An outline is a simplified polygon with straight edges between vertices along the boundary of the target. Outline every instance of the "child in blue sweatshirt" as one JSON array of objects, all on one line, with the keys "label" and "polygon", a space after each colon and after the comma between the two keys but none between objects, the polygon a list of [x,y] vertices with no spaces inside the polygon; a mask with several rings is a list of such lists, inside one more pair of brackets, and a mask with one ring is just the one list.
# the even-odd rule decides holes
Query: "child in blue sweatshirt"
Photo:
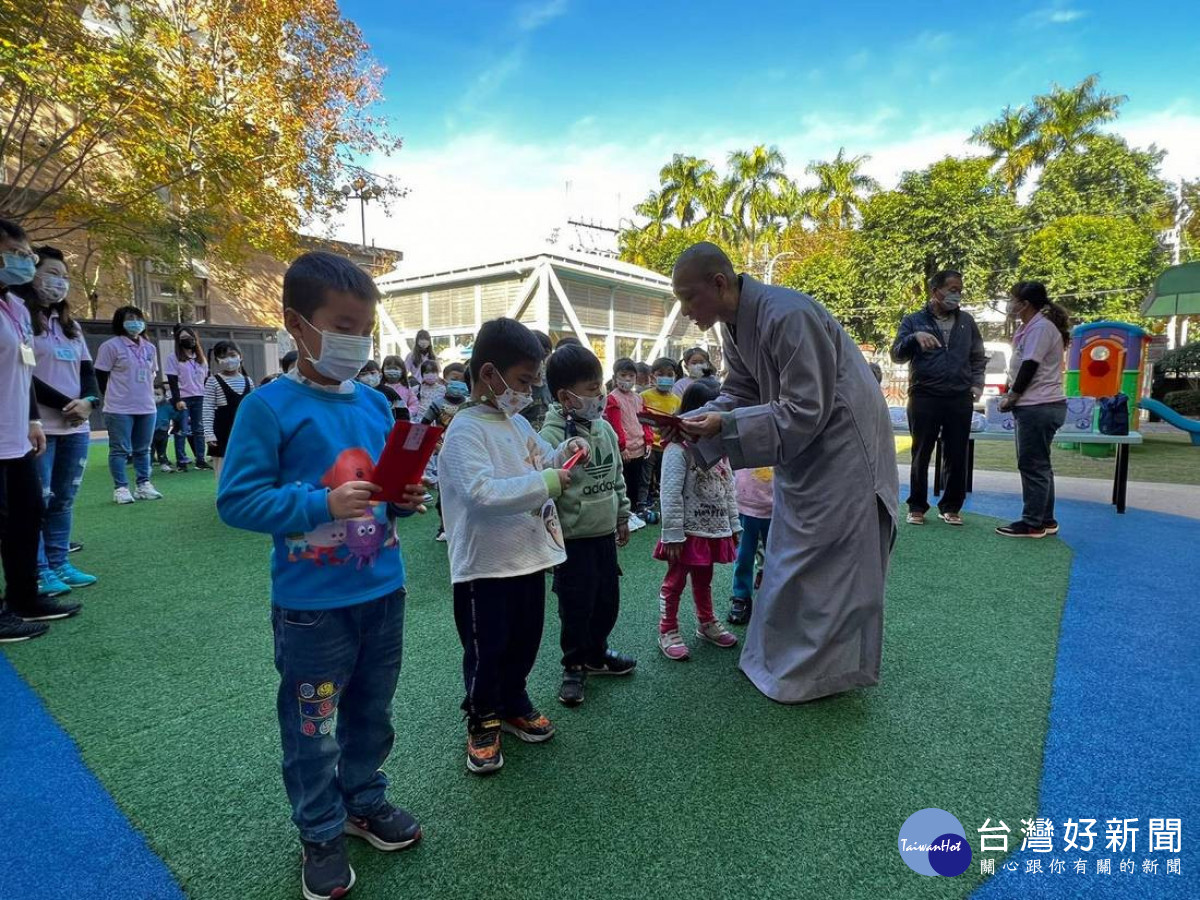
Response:
[{"label": "child in blue sweatshirt", "polygon": [[408,487],[403,504],[389,505],[371,500],[378,487],[369,481],[394,419],[383,395],[353,380],[370,354],[378,291],[370,278],[347,258],[316,251],[302,255],[286,271],[283,287],[284,324],[301,351],[294,370],[244,398],[236,418],[216,504],[221,518],[231,526],[272,534],[272,619],[275,663],[280,675],[277,709],[282,739],[284,782],[303,846],[302,894],[311,900],[341,897],[355,882],[343,834],[361,837],[380,850],[399,850],[416,842],[422,833],[414,817],[386,800],[387,778],[381,770],[395,740],[390,709],[400,671],[406,576],[394,526],[395,517],[420,510],[424,487]]}]

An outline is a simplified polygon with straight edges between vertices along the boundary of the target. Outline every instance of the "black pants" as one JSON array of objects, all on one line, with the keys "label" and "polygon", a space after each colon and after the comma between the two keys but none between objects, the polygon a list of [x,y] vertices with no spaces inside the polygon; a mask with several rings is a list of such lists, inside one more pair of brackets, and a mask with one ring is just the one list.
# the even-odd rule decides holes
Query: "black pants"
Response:
[{"label": "black pants", "polygon": [[907,501],[910,511],[923,513],[928,510],[928,468],[940,434],[943,445],[942,457],[945,483],[938,509],[945,513],[958,513],[965,502],[970,429],[973,409],[973,395],[968,391],[958,396],[943,396],[911,395],[908,404],[908,420],[912,439],[910,479],[910,493]]},{"label": "black pants", "polygon": [[0,558],[5,576],[7,609],[17,615],[31,608],[38,598],[38,550],[42,527],[43,499],[38,468],[33,451],[24,456],[14,459],[0,460]]},{"label": "black pants", "polygon": [[641,490],[645,469],[646,460],[643,456],[639,458],[623,462],[623,474],[626,485],[627,496],[631,507],[635,511],[641,509],[639,502],[641,498]]},{"label": "black pants", "polygon": [[1057,431],[1066,419],[1066,401],[1015,407],[1014,412],[1017,464],[1021,479],[1023,500],[1022,522],[1034,527],[1040,527],[1055,520],[1055,499],[1054,476],[1051,461],[1051,445]]},{"label": "black pants", "polygon": [[534,709],[526,690],[526,680],[534,665],[542,637],[545,609],[545,572],[501,579],[482,579],[453,585],[454,617],[463,648],[463,672],[466,695],[462,707],[473,722],[497,716],[508,718],[528,715]]},{"label": "black pants", "polygon": [[169,463],[167,456],[167,452],[169,433],[167,429],[155,430],[152,441],[152,456],[154,461],[160,464]]},{"label": "black pants", "polygon": [[607,641],[618,617],[620,598],[619,570],[615,534],[601,537],[570,540],[566,541],[567,561],[555,569],[553,588],[557,595],[561,630],[562,663],[564,667],[577,667],[590,664],[598,666],[603,663],[608,647]]}]

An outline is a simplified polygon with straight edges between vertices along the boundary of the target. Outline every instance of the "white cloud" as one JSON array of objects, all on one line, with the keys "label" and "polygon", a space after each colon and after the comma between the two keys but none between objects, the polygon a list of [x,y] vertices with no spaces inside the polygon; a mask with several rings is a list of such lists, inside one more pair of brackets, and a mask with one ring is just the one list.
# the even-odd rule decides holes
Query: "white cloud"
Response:
[{"label": "white cloud", "polygon": [[[884,107],[871,114],[854,117],[804,117],[799,131],[779,135],[714,133],[629,135],[618,142],[604,137],[615,133],[611,125],[584,115],[561,140],[533,142],[485,131],[461,135],[440,146],[408,146],[393,160],[373,164],[372,169],[397,175],[412,191],[406,199],[395,201],[389,218],[377,207],[367,208],[368,240],[405,252],[404,270],[413,273],[460,262],[480,262],[538,249],[555,227],[563,227],[561,241],[568,245],[575,240],[575,231],[564,227],[567,216],[595,220],[615,227],[657,183],[657,171],[676,152],[695,153],[722,167],[729,151],[763,142],[776,144],[788,159],[788,171],[799,180],[809,160],[831,158],[842,145],[851,154],[870,154],[865,170],[886,187],[894,187],[903,171],[919,169],[947,155],[979,154],[966,140],[972,123],[938,120],[938,126],[896,137],[900,113]],[[1200,176],[1200,115],[1182,107],[1122,119],[1117,130],[1136,147],[1155,143],[1169,152],[1162,172],[1171,179]],[[354,204],[334,229],[344,240],[359,241],[359,211]]]},{"label": "white cloud", "polygon": [[567,13],[568,4],[567,0],[545,0],[545,2],[522,4],[518,9],[516,15],[516,21],[518,29],[526,32],[537,30],[549,22]]},{"label": "white cloud", "polygon": [[1087,11],[1069,7],[1060,2],[1056,2],[1046,7],[1036,9],[1020,19],[1022,24],[1028,27],[1044,27],[1068,24],[1082,19],[1088,15]]}]

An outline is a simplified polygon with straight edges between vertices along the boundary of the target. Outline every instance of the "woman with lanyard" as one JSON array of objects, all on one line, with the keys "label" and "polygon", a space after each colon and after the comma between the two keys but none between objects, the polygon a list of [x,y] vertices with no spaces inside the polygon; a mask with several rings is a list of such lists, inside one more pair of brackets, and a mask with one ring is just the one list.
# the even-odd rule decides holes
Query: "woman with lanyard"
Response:
[{"label": "woman with lanyard", "polygon": [[81,483],[90,446],[89,418],[98,400],[99,390],[86,342],[78,324],[73,320],[66,297],[69,289],[68,271],[61,250],[47,246],[35,250],[39,260],[33,282],[13,289],[24,300],[30,314],[36,360],[33,383],[47,444],[46,452],[39,458],[39,470],[45,505],[39,561],[39,595],[58,596],[95,583],[97,577],[77,570],[68,560],[75,496]]},{"label": "woman with lanyard", "polygon": [[1020,520],[995,529],[1002,536],[1018,538],[1039,538],[1058,533],[1059,527],[1054,515],[1055,496],[1053,471],[1051,463],[1051,444],[1066,415],[1066,402],[1063,386],[1063,355],[1070,340],[1069,321],[1066,311],[1049,300],[1044,283],[1023,281],[1014,286],[1007,307],[1008,315],[1021,321],[1014,335],[1011,384],[998,405],[1002,411],[1013,411],[1017,464],[1022,484],[1023,512]]},{"label": "woman with lanyard", "polygon": [[31,282],[35,274],[37,261],[22,227],[0,218],[0,555],[5,577],[5,603],[0,615],[0,643],[23,641],[46,633],[45,621],[65,618],[79,611],[79,604],[61,602],[38,594],[38,551],[43,513],[43,503],[36,459],[46,450],[46,440],[33,391],[33,374],[36,362],[32,324],[25,304],[9,290]]},{"label": "woman with lanyard", "polygon": [[[165,372],[174,408],[185,413],[182,424],[193,451],[196,470],[211,470],[212,466],[205,459],[205,442],[202,423],[204,406],[205,383],[209,374],[205,355],[193,329],[178,323],[174,329],[175,343],[174,352],[166,359]],[[185,469],[183,462],[177,459],[181,470]]]},{"label": "woman with lanyard", "polygon": [[[97,353],[94,366],[104,401],[103,411],[109,440],[109,468],[114,484],[114,502],[129,505],[137,500],[155,500],[163,498],[150,481],[151,461],[150,449],[157,416],[154,394],[154,383],[157,370],[157,353],[153,344],[144,338],[145,318],[141,310],[133,306],[124,306],[115,311],[112,321],[113,337],[103,343]],[[136,477],[136,489],[131,493],[128,484],[126,462],[132,454]]]}]

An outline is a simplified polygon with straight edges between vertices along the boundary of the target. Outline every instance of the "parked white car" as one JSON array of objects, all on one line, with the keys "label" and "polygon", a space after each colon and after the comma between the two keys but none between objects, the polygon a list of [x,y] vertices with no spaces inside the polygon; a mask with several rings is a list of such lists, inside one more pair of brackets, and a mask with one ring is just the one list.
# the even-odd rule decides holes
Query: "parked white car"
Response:
[{"label": "parked white car", "polygon": [[985,381],[983,397],[974,405],[976,410],[985,411],[988,397],[1000,397],[1005,391],[1008,378],[1008,371],[1012,356],[1012,348],[1010,344],[1003,342],[985,342],[985,349],[988,354],[988,359],[985,372]]}]

